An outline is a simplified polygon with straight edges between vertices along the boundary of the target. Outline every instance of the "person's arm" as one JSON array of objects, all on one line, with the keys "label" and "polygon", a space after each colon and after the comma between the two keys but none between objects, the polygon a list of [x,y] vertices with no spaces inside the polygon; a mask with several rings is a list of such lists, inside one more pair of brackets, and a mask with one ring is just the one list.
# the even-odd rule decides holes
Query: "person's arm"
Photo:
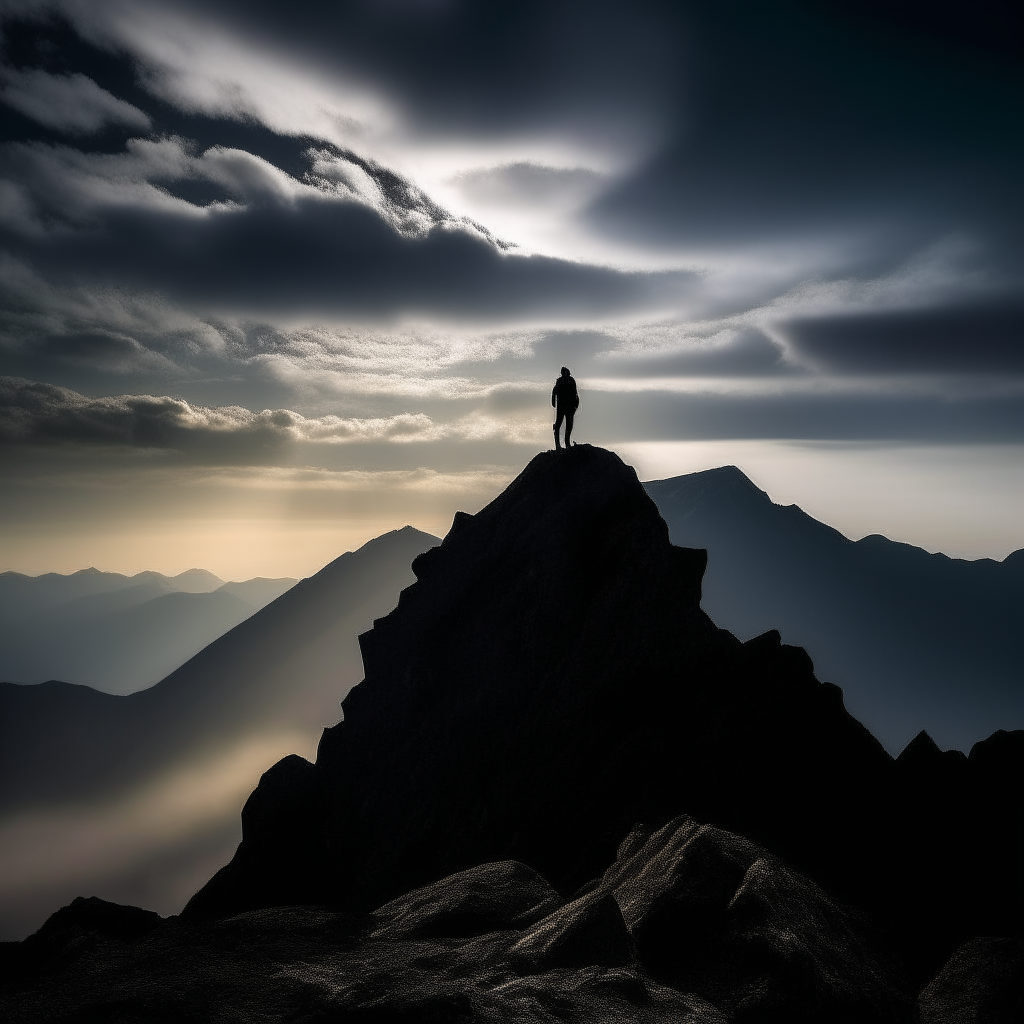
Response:
[{"label": "person's arm", "polygon": [[556,406],[556,397],[558,390],[558,382],[556,381],[551,394],[551,406],[554,407]]}]

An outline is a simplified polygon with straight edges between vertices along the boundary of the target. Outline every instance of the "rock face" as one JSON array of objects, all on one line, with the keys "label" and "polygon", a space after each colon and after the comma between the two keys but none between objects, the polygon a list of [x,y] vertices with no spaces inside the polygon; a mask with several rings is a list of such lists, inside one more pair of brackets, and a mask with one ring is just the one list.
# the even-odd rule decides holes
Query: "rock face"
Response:
[{"label": "rock face", "polygon": [[[366,679],[343,701],[345,721],[324,733],[315,767],[287,761],[269,771],[246,806],[242,843],[234,859],[188,904],[184,917],[194,921],[290,903],[326,904],[358,915],[411,890],[480,864],[512,860],[530,866],[566,897],[605,871],[622,839],[639,823],[653,831],[681,814],[748,837],[837,898],[872,916],[916,978],[927,980],[959,941],[976,934],[1004,934],[1020,922],[1019,879],[1010,858],[1020,855],[1019,817],[1009,813],[1010,789],[1019,797],[1021,733],[988,742],[998,748],[936,771],[896,762],[845,710],[840,689],[816,680],[809,657],[770,632],[743,645],[699,609],[705,552],[671,546],[665,524],[631,469],[608,451],[581,446],[538,455],[502,495],[475,516],[458,515],[444,543],[415,559],[416,582],[361,641]],[[722,876],[723,894],[754,868],[739,853]],[[943,800],[963,824],[954,837],[933,806]],[[606,904],[583,930],[610,927]],[[773,860],[750,877],[781,878]],[[768,894],[775,881],[747,891]]]},{"label": "rock face", "polygon": [[922,992],[919,1000],[921,1024],[1012,1024],[1024,1018],[1024,941],[1020,938],[1001,938],[981,937],[970,940],[957,949],[938,975]]}]

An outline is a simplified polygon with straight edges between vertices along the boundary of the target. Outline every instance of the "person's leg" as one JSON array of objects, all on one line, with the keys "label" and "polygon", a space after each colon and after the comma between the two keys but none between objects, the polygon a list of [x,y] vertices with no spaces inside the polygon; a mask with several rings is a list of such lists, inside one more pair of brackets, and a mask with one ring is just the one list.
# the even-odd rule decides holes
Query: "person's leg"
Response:
[{"label": "person's leg", "polygon": [[573,428],[574,414],[572,411],[565,414],[565,446],[568,450],[570,446],[570,439]]},{"label": "person's leg", "polygon": [[556,450],[560,448],[560,443],[559,434],[564,414],[560,409],[557,413],[556,420],[553,427],[555,446]]}]

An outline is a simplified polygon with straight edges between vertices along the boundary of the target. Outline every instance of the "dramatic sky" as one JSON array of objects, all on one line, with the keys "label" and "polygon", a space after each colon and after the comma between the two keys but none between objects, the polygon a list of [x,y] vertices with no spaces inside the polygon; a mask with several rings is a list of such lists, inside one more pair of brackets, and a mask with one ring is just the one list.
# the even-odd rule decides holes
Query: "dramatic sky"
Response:
[{"label": "dramatic sky", "polygon": [[1001,557],[1024,544],[1023,64],[1007,5],[990,0],[604,2],[600,0],[162,0],[0,0],[0,464],[1,570],[209,568],[224,577],[306,574],[360,541],[404,523],[443,533],[455,508],[477,509],[550,440],[549,390],[560,365],[570,365],[582,390],[576,438],[616,448],[649,479],[734,462],[779,501],[796,503],[855,537],[874,531],[954,554]]}]

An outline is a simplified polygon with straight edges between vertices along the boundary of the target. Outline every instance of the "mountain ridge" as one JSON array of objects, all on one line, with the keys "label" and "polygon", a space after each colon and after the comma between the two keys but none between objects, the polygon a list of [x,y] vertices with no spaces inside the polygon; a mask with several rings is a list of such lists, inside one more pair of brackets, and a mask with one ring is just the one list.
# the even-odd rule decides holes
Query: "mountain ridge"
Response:
[{"label": "mountain ridge", "polygon": [[225,632],[253,614],[298,581],[258,579],[226,583],[206,570],[192,569],[171,578],[149,570],[129,576],[90,569],[66,575],[49,574],[33,577],[12,573],[0,574],[0,680],[29,684],[60,678],[114,693],[131,693],[157,682]]},{"label": "mountain ridge", "polygon": [[1014,642],[1024,610],[1024,552],[1012,552],[1002,561],[957,559],[873,534],[855,541],[808,515],[798,505],[778,505],[734,466],[644,483],[667,523],[674,543],[706,548],[710,563],[704,582],[704,606],[715,620],[744,639],[775,628],[788,640],[811,651],[820,675],[842,685],[849,707],[895,755],[924,727],[943,746],[965,750],[1000,727],[1024,727],[1024,676]]}]

